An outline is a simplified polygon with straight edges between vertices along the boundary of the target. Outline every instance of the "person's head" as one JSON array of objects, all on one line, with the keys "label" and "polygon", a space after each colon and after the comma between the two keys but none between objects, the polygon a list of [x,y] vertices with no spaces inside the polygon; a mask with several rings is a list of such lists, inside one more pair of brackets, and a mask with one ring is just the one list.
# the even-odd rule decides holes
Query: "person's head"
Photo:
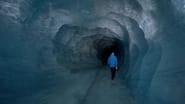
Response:
[{"label": "person's head", "polygon": [[111,54],[111,55],[115,55],[113,51]]}]

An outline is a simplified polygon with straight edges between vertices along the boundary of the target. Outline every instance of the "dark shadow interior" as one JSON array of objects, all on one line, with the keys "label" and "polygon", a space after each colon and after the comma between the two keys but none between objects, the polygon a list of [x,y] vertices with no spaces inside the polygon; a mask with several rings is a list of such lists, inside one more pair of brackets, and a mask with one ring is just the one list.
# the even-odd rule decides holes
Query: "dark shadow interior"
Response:
[{"label": "dark shadow interior", "polygon": [[101,39],[99,39],[95,41],[95,47],[97,51],[97,56],[99,60],[100,58],[100,60],[104,66],[105,65],[107,64],[107,60],[109,56],[112,52],[114,52],[118,59],[118,63],[121,59],[124,59],[124,47],[122,41],[116,38],[108,37],[104,37]]}]

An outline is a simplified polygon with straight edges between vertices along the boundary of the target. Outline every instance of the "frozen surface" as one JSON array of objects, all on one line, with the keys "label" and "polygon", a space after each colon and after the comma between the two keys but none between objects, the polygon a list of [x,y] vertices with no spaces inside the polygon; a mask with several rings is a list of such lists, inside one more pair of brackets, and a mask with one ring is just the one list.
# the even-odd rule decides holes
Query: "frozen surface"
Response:
[{"label": "frozen surface", "polygon": [[[93,104],[181,104],[185,104],[185,48],[185,0],[1,0],[0,3],[0,104]],[[102,65],[97,55],[98,53],[96,47],[100,48],[109,45],[109,41],[114,38],[119,39],[124,47],[124,53],[125,57],[120,61],[120,68],[114,81],[110,81],[110,73],[108,68]],[[96,41],[102,39],[106,42],[101,46],[95,45]]]}]

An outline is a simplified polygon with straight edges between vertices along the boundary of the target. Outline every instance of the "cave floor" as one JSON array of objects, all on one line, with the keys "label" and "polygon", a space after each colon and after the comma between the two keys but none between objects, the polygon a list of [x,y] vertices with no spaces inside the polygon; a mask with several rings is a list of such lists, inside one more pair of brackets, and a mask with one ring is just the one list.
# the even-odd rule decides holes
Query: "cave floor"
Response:
[{"label": "cave floor", "polygon": [[96,77],[92,83],[92,84],[89,88],[87,92],[85,97],[84,98],[83,104],[135,104],[134,100],[133,99],[130,95],[128,89],[124,84],[125,84],[125,81],[122,79],[120,78],[123,78],[119,72],[119,70],[116,74],[116,78],[113,80],[112,81],[110,77],[111,75],[109,70],[107,67],[107,70],[101,70],[97,73]]}]

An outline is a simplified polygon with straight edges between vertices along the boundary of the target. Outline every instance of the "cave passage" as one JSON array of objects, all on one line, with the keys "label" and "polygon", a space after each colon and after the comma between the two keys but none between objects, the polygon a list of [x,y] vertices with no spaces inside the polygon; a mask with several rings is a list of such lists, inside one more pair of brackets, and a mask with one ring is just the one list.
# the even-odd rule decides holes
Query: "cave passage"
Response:
[{"label": "cave passage", "polygon": [[[185,104],[185,41],[185,0],[0,0],[0,91],[0,104],[90,104]],[[115,81],[111,81],[110,74],[110,69],[106,67],[108,58],[111,52],[114,52],[118,59],[119,70],[116,73]]]},{"label": "cave passage", "polygon": [[[122,41],[116,38],[110,37],[103,37],[105,38],[95,40],[95,48],[97,51],[97,56],[100,61],[101,59],[101,61],[103,65],[106,65],[107,63],[108,58],[111,53],[114,52],[118,59],[118,62],[123,59],[124,59],[124,46]],[[123,61],[122,62],[123,64]]]}]

